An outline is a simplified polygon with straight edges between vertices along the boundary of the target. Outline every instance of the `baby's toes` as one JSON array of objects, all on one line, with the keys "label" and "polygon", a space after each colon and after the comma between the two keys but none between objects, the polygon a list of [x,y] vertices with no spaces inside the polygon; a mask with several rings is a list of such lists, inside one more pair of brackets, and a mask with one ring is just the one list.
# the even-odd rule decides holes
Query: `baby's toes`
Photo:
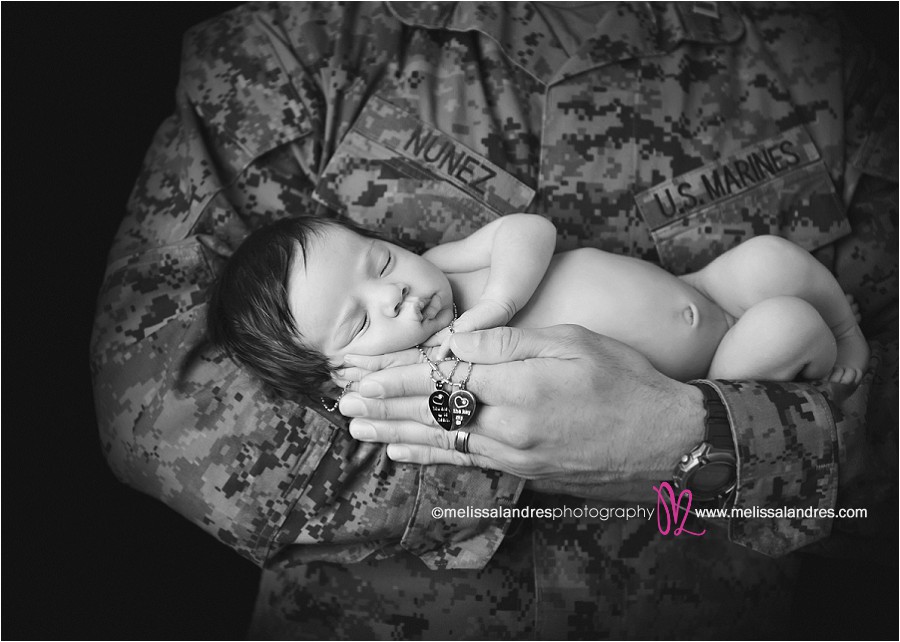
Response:
[{"label": "baby's toes", "polygon": [[845,294],[845,298],[850,306],[852,312],[857,323],[861,323],[861,316],[859,310],[859,306],[856,302],[854,298],[851,294]]},{"label": "baby's toes", "polygon": [[862,377],[862,371],[858,368],[839,366],[835,366],[829,376],[828,381],[841,384],[850,385],[854,385],[858,384]]}]

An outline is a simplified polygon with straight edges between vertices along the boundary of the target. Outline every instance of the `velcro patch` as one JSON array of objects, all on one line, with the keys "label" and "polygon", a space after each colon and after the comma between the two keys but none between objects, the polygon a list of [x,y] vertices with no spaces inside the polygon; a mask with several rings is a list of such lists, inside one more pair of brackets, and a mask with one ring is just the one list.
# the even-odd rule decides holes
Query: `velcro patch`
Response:
[{"label": "velcro patch", "polygon": [[319,178],[314,195],[318,201],[366,228],[376,230],[418,251],[467,236],[499,216],[526,210],[534,196],[534,190],[481,154],[409,112],[378,97],[372,97],[338,147]]},{"label": "velcro patch", "polygon": [[720,161],[709,164],[660,184],[635,196],[636,203],[645,221],[651,230],[656,230],[682,218],[690,216],[705,208],[739,196],[768,182],[800,169],[820,159],[820,154],[804,128],[797,127],[748,148],[743,149]]},{"label": "velcro patch", "polygon": [[406,167],[411,175],[424,174],[430,178],[447,181],[475,198],[482,199],[490,208],[503,213],[524,209],[530,202],[534,193],[532,189],[472,150],[406,111],[376,96],[369,100],[363,112],[351,130],[388,149],[398,156],[407,159],[409,164],[396,159],[397,165]]}]

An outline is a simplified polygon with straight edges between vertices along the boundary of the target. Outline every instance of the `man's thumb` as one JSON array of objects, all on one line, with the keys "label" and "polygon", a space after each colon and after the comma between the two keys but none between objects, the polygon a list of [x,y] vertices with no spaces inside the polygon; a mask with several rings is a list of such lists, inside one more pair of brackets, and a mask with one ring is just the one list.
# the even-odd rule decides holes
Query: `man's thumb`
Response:
[{"label": "man's thumb", "polygon": [[552,328],[536,329],[528,329],[501,327],[471,332],[453,333],[450,344],[453,353],[462,360],[484,364],[494,364],[540,357],[563,357],[567,346],[571,346],[571,328],[564,326],[557,326]]}]

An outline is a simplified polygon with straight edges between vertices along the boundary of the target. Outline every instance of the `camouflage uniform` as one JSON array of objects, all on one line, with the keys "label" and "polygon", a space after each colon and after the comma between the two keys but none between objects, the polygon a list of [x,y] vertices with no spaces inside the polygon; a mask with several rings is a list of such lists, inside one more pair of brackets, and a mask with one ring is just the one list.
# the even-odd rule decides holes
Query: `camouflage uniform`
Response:
[{"label": "camouflage uniform", "polygon": [[521,210],[543,214],[557,224],[560,250],[589,245],[658,262],[677,273],[692,270],[749,236],[774,232],[813,250],[861,305],[873,356],[862,384],[850,397],[837,386],[797,383],[715,382],[728,407],[739,454],[738,506],[799,507],[871,506],[891,494],[896,479],[897,109],[865,51],[841,39],[834,15],[802,6],[611,3],[584,44],[568,52],[531,4],[429,3],[317,3],[242,7],[189,31],[185,39],[177,112],[160,127],[111,253],[92,344],[92,362],[102,443],[110,466],[124,482],[163,501],[264,569],[253,634],[262,637],[698,637],[767,634],[782,624],[798,562],[789,552],[807,546],[831,546],[860,534],[860,523],[825,519],[736,519],[702,537],[662,537],[654,521],[431,519],[431,507],[600,506],[567,497],[529,495],[518,478],[491,471],[394,464],[379,447],[350,439],[345,420],[312,399],[306,406],[268,399],[238,367],[204,343],[204,306],[208,287],[231,250],[254,228],[294,212],[333,210],[422,248],[461,237],[500,215]]}]

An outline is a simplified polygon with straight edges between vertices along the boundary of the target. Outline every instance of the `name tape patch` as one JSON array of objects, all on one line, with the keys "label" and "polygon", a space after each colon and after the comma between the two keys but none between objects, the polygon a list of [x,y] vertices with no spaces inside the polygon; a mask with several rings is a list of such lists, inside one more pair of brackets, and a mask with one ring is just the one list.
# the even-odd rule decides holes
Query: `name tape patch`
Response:
[{"label": "name tape patch", "polygon": [[797,127],[737,152],[722,160],[709,164],[660,184],[635,195],[635,201],[645,221],[652,231],[659,229],[708,207],[745,193],[759,186],[819,160],[820,154],[804,128]]},{"label": "name tape patch", "polygon": [[471,149],[437,129],[423,122],[410,113],[376,96],[369,100],[363,112],[354,124],[353,131],[418,165],[418,171],[424,168],[431,172],[436,179],[447,181],[471,195],[502,211],[525,209],[534,196],[534,190]]}]

